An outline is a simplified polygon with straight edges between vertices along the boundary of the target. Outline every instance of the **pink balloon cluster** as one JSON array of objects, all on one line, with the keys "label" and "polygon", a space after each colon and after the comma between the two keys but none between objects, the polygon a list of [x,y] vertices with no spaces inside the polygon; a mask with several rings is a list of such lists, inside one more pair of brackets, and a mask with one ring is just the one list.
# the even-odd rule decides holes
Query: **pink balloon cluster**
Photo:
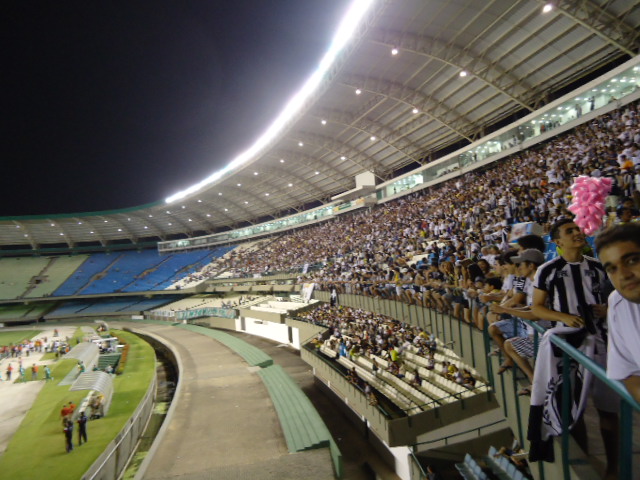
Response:
[{"label": "pink balloon cluster", "polygon": [[573,201],[568,208],[576,217],[574,221],[586,235],[591,236],[601,227],[605,213],[605,208],[606,198],[612,187],[612,179],[608,178],[597,178],[586,176],[578,176],[571,187]]}]

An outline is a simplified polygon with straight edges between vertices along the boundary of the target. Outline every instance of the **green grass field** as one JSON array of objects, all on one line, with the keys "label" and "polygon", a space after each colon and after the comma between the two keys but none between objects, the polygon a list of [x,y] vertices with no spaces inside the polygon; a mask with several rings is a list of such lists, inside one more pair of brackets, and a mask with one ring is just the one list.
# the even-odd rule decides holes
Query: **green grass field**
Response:
[{"label": "green grass field", "polygon": [[16,344],[20,342],[25,339],[29,339],[41,333],[41,330],[17,330],[15,331],[4,331],[0,332],[0,345],[5,345]]},{"label": "green grass field", "polygon": [[66,454],[60,415],[60,410],[65,403],[72,401],[79,405],[86,396],[88,391],[69,392],[69,386],[59,386],[58,383],[66,374],[78,365],[74,359],[61,359],[52,366],[52,373],[55,380],[45,385],[0,459],[0,470],[2,478],[21,479],[51,478],[58,479],[79,479],[124,426],[145,394],[155,373],[155,355],[152,347],[135,335],[120,331],[114,332],[131,345],[125,372],[114,379],[114,393],[111,407],[106,417],[90,421],[87,426],[89,442],[77,447],[77,424],[74,430],[74,451]]},{"label": "green grass field", "polygon": [[56,358],[55,353],[51,352],[50,352],[43,354],[40,361],[53,360]]}]

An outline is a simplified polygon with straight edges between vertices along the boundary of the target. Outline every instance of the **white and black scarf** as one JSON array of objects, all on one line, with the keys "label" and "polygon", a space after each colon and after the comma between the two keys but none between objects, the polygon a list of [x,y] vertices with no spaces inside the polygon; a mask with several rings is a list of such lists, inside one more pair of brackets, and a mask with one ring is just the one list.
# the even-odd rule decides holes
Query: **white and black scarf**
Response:
[{"label": "white and black scarf", "polygon": [[[551,342],[550,335],[561,335],[564,340],[590,358],[595,357],[595,335],[589,335],[586,329],[572,328],[561,324],[545,332],[541,339],[536,359],[527,437],[531,443],[529,457],[530,461],[554,462],[553,437],[562,435],[563,357],[562,350]],[[584,413],[593,374],[571,358],[569,363],[571,384],[570,393],[570,430]]]}]

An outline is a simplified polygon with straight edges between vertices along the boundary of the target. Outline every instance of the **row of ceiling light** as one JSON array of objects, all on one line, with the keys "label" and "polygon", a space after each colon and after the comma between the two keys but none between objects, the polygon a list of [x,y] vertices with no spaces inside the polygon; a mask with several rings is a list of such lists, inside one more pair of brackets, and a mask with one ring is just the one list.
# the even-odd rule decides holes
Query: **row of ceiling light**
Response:
[{"label": "row of ceiling light", "polygon": [[[553,3],[548,3],[543,6],[542,13],[548,13],[553,10]],[[400,50],[395,47],[391,49],[391,55],[395,56],[399,54]],[[468,76],[468,72],[465,70],[461,70],[458,75],[463,78]],[[414,114],[418,114],[420,110],[416,107],[413,107],[412,112]],[[356,96],[362,94],[362,89],[358,88],[355,91]],[[321,123],[324,127],[329,122],[325,119],[321,119]],[[370,138],[371,142],[377,140],[377,136],[373,135]],[[303,147],[304,143],[302,141],[298,142],[298,147]],[[347,159],[346,155],[339,158],[343,161]],[[293,183],[288,183],[288,187],[293,187]],[[280,159],[280,163],[285,163],[284,159]],[[255,176],[259,175],[258,171],[253,173]],[[248,205],[249,201],[244,201],[244,205]],[[228,208],[224,208],[224,212],[228,212]],[[222,191],[217,194],[222,197]],[[203,203],[200,198],[197,203]],[[317,175],[321,172],[315,171],[315,174]],[[172,223],[168,222],[168,226],[172,226]],[[207,217],[211,217],[211,214],[206,214]],[[240,182],[236,186],[241,187]],[[191,217],[187,221],[192,222]],[[144,226],[144,229],[148,229],[148,226]],[[121,227],[117,231],[122,232]],[[263,194],[268,197],[269,193]],[[82,225],[82,222],[78,222],[79,225]],[[165,213],[170,214],[170,210]],[[148,218],[152,218],[151,213]],[[26,238],[29,234],[24,234]],[[182,209],[186,208],[183,204]],[[106,223],[109,221],[105,220],[103,221]],[[54,227],[55,223],[50,225]],[[64,235],[64,233],[60,233],[60,235]],[[132,219],[128,218],[129,222]],[[17,228],[21,228],[18,225]],[[94,233],[92,230],[90,233]]]},{"label": "row of ceiling light", "polygon": [[[543,6],[542,13],[548,13],[553,10],[553,3],[548,3]],[[463,78],[469,76],[469,71],[462,69],[458,75]],[[399,49],[395,47],[391,49],[391,55],[395,56],[400,53]],[[321,125],[326,126],[329,122],[324,118],[320,120]],[[417,107],[413,107],[412,112],[414,115],[419,113],[420,111]],[[356,96],[362,94],[362,89],[358,88],[355,91]],[[377,140],[376,136],[372,135],[370,138],[371,142]],[[302,148],[305,144],[300,140],[297,145]],[[341,156],[340,158],[343,162],[348,158],[345,156]],[[285,159],[280,159],[280,163],[285,163]],[[288,183],[288,187],[293,187],[293,183]],[[245,206],[249,204],[249,201],[244,201]],[[260,174],[257,171],[253,173],[256,176]],[[222,192],[218,192],[218,196],[222,196]],[[197,202],[202,203],[202,199],[198,199]],[[228,208],[224,208],[224,212],[228,212]],[[315,175],[317,175],[321,172],[315,171]],[[242,183],[238,183],[237,186],[241,187]],[[211,217],[211,214],[206,214],[207,217]],[[268,197],[269,193],[263,194]],[[170,214],[170,210],[165,213]],[[186,208],[183,204],[182,209]],[[190,223],[193,219],[189,219]],[[173,224],[169,223],[170,227]]]}]

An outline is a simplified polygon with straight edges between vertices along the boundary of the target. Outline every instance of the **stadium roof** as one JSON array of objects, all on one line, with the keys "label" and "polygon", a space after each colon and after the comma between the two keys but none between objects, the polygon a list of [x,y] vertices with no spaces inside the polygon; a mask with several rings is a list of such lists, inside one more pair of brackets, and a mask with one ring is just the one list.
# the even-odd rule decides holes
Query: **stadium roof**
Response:
[{"label": "stadium roof", "polygon": [[[0,219],[0,245],[32,247],[90,242],[138,241],[202,235],[290,213],[329,202],[332,196],[355,188],[354,175],[372,170],[380,182],[391,179],[398,170],[427,163],[434,152],[482,137],[487,127],[513,118],[514,113],[533,111],[546,103],[563,89],[600,69],[638,54],[640,23],[640,1],[606,0],[557,1],[549,3],[536,0],[412,0],[392,1],[374,0],[356,25],[353,36],[333,55],[314,88],[296,93],[299,103],[266,143],[249,148],[249,154],[188,192],[177,193],[171,201],[116,211],[51,216],[7,217]],[[367,2],[354,2],[354,10]]]}]

